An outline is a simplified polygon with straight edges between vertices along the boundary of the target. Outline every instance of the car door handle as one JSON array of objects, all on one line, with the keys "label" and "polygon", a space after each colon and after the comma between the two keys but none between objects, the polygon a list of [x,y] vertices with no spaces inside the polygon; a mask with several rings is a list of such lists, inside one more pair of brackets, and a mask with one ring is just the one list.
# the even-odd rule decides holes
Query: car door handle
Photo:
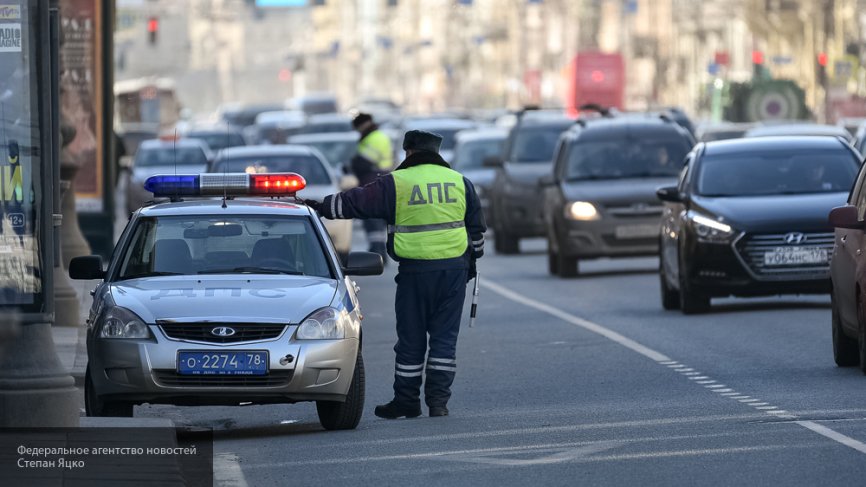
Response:
[{"label": "car door handle", "polygon": [[847,235],[843,235],[840,239],[842,246],[845,246],[845,244],[847,240]]},{"label": "car door handle", "polygon": [[856,251],[856,255],[859,256],[863,253],[862,252],[861,249],[857,249]]}]

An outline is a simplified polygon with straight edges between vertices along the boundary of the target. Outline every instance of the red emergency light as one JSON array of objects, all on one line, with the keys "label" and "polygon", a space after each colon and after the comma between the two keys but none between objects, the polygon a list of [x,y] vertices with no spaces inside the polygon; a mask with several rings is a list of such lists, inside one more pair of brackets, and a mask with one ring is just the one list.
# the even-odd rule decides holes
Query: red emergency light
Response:
[{"label": "red emergency light", "polygon": [[249,176],[250,180],[250,194],[273,195],[292,194],[304,188],[306,183],[303,177],[294,173],[282,173],[280,174],[252,174]]}]

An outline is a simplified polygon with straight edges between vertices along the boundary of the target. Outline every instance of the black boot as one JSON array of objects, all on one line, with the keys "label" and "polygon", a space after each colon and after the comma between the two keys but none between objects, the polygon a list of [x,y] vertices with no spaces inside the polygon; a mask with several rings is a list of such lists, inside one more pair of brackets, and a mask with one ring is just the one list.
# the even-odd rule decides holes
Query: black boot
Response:
[{"label": "black boot", "polygon": [[401,417],[414,418],[421,415],[421,410],[420,405],[413,406],[409,406],[397,403],[393,400],[387,404],[375,406],[374,414],[378,417],[388,419],[396,419]]},{"label": "black boot", "polygon": [[435,417],[448,416],[449,412],[446,406],[433,406],[429,408],[429,417]]}]

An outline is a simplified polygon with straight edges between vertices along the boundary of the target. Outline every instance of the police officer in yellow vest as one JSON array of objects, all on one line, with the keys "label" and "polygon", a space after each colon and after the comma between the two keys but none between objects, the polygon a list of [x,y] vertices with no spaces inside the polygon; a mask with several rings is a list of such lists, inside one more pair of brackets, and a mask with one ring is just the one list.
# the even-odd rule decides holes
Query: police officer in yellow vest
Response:
[{"label": "police officer in yellow vest", "polygon": [[485,224],[479,199],[471,182],[452,169],[438,153],[443,137],[429,132],[411,131],[406,133],[403,145],[408,157],[391,173],[378,178],[369,184],[327,197],[321,203],[307,200],[307,204],[316,209],[326,218],[382,218],[388,222],[388,252],[399,264],[395,307],[398,340],[394,348],[396,353],[393,401],[375,408],[375,414],[382,418],[416,417],[421,414],[420,387],[424,378],[424,395],[430,416],[445,416],[457,367],[456,346],[467,282],[474,277],[475,260],[483,255]]},{"label": "police officer in yellow vest", "polygon": [[[368,184],[381,175],[390,171],[393,166],[393,152],[390,138],[378,128],[370,114],[360,113],[352,121],[354,129],[359,132],[360,136],[356,154],[351,161],[351,170],[358,179],[361,186]],[[386,223],[380,219],[365,219],[364,226],[370,251],[379,253],[387,263],[386,249]]]}]

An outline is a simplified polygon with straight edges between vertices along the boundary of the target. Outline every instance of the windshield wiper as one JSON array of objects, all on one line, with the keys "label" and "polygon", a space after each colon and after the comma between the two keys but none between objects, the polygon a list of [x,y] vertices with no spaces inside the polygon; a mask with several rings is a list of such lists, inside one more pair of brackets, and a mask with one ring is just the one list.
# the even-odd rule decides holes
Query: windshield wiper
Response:
[{"label": "windshield wiper", "polygon": [[123,276],[119,279],[123,280],[141,278],[149,277],[170,276],[183,275],[184,273],[175,272],[157,271],[147,272],[142,273]]},{"label": "windshield wiper", "polygon": [[297,275],[304,275],[304,272],[286,270],[266,267],[246,266],[238,267],[224,269],[211,269],[197,272],[200,274],[217,274],[240,273],[276,274]]}]

